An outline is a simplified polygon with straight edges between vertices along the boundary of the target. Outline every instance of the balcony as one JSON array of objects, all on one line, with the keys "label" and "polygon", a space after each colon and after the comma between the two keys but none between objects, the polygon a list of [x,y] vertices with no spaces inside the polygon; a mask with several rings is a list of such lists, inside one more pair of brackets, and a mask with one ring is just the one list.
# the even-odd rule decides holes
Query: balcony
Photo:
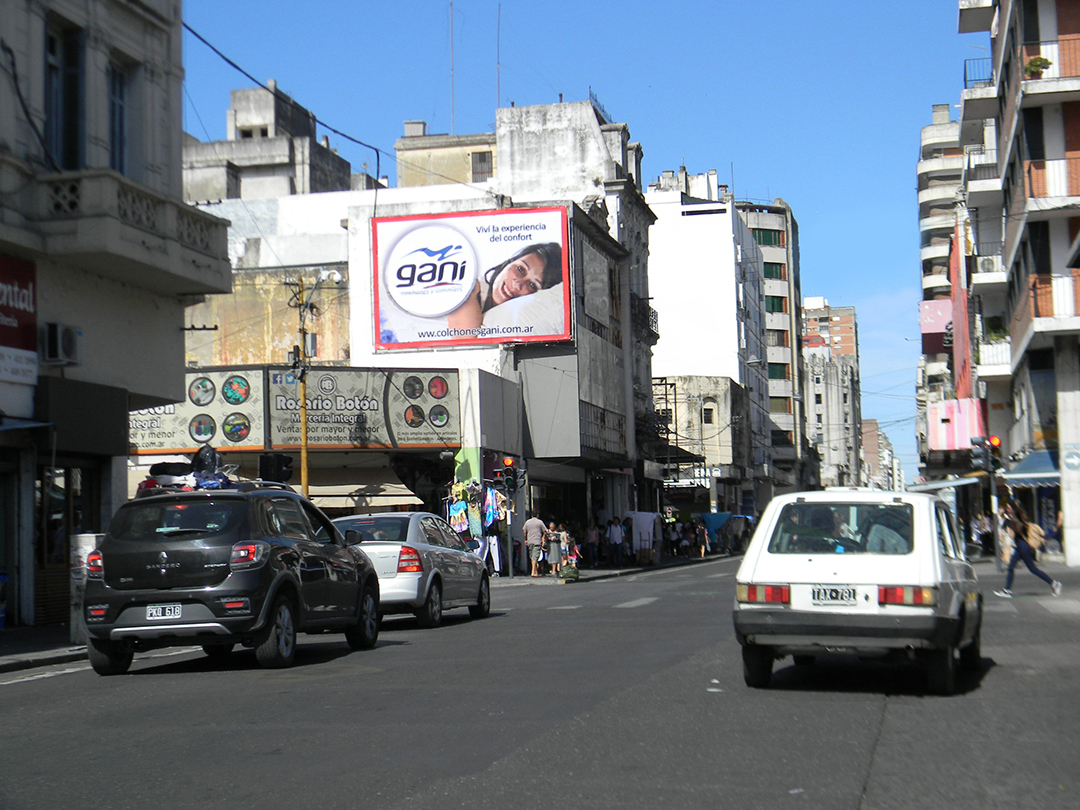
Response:
[{"label": "balcony", "polygon": [[990,32],[995,13],[995,0],[959,0],[959,10],[958,33],[963,33]]},{"label": "balcony", "polygon": [[1002,244],[999,242],[990,244],[978,244],[977,249],[977,255],[972,257],[972,270],[970,282],[974,294],[985,295],[996,292],[1004,292],[1007,285],[1007,274],[1002,263],[1001,252]]},{"label": "balcony", "polygon": [[1011,378],[1011,342],[1007,339],[988,340],[980,340],[975,343],[975,362],[977,366],[978,379],[986,381],[1005,380]]},{"label": "balcony", "polygon": [[943,244],[933,244],[920,247],[920,259],[923,263],[937,259],[947,259],[950,251],[950,245],[947,243]]},{"label": "balcony", "polygon": [[945,273],[932,273],[922,276],[922,287],[924,291],[933,290],[950,289],[950,283],[949,276]]},{"label": "balcony", "polygon": [[636,333],[642,335],[650,345],[655,345],[659,340],[658,327],[658,313],[648,305],[646,300],[631,292],[631,322]]},{"label": "balcony", "polygon": [[[1029,202],[1026,207],[1028,215],[1047,212],[1054,207],[1070,206],[1069,209],[1059,212],[1063,216],[1072,216],[1075,212],[1072,208],[1078,201],[1069,198],[1080,197],[1080,157],[1049,160],[1029,160],[1024,163],[1026,193],[1029,200],[1038,199],[1039,203],[1033,204]],[[1056,201],[1047,205],[1048,200]]]},{"label": "balcony", "polygon": [[1060,335],[1080,335],[1080,285],[1077,281],[1080,276],[1080,269],[1073,269],[1068,276],[1034,275],[1029,277],[1013,312],[1009,328],[1012,357],[1021,357],[1028,349],[1046,348],[1052,346],[1054,337]]},{"label": "balcony", "polygon": [[1004,201],[1002,181],[999,169],[996,150],[974,147],[967,150],[965,157],[965,166],[962,180],[965,190],[968,207],[977,208],[993,205],[1002,205]]},{"label": "balcony", "polygon": [[25,229],[36,233],[42,252],[101,276],[162,294],[204,294],[229,293],[233,287],[227,247],[228,222],[141,186],[110,170],[93,169],[36,176],[24,193]]}]

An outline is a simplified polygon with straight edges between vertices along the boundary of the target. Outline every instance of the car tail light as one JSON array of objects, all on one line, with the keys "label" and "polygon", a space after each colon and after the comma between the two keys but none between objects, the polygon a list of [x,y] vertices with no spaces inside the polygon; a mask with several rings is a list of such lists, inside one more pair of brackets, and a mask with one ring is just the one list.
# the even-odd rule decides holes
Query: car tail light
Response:
[{"label": "car tail light", "polygon": [[230,613],[250,613],[250,600],[245,597],[228,597],[219,600],[221,607],[226,611]]},{"label": "car tail light", "polygon": [[423,564],[419,552],[415,549],[411,547],[403,545],[400,552],[397,569],[398,573],[423,572]]},{"label": "car tail light", "polygon": [[878,586],[878,601],[880,605],[931,606],[936,605],[936,589],[931,587],[893,586]]},{"label": "car tail light", "polygon": [[767,603],[790,604],[790,585],[753,585],[739,583],[737,587],[737,601],[751,603]]},{"label": "car tail light", "polygon": [[103,579],[103,557],[100,551],[94,550],[87,556],[86,565],[86,573],[88,579]]},{"label": "car tail light", "polygon": [[87,620],[91,622],[97,622],[104,621],[107,615],[107,605],[91,605],[86,607]]},{"label": "car tail light", "polygon": [[269,546],[262,542],[236,543],[232,548],[230,559],[230,569],[235,570],[244,570],[258,567],[265,562]]}]

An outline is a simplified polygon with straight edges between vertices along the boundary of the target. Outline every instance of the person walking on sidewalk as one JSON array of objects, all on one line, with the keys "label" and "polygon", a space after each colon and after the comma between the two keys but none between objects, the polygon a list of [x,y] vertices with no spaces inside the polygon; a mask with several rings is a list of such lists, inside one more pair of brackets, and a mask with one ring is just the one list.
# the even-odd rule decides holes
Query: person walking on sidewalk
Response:
[{"label": "person walking on sidewalk", "polygon": [[624,533],[622,525],[618,520],[612,519],[609,523],[607,538],[611,556],[609,563],[615,567],[622,567],[623,563],[623,555]]},{"label": "person walking on sidewalk", "polygon": [[1004,598],[1012,598],[1012,583],[1017,565],[1022,560],[1029,571],[1050,585],[1054,597],[1060,596],[1062,589],[1062,583],[1052,579],[1035,565],[1033,554],[1043,544],[1043,533],[1040,527],[1028,521],[1027,516],[1020,503],[1011,502],[1005,506],[1005,529],[1013,539],[1014,545],[1011,559],[1009,563],[1005,586],[1003,590],[994,591],[995,595]]},{"label": "person walking on sidewalk", "polygon": [[522,526],[531,566],[531,577],[539,577],[539,564],[542,554],[542,546],[545,529],[544,522],[532,513]]}]

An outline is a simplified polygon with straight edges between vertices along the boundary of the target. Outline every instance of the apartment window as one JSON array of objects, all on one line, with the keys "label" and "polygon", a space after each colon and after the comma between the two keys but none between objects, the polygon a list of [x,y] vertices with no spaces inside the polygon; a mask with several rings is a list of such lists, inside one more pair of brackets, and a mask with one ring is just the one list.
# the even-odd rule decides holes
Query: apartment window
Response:
[{"label": "apartment window", "polygon": [[[815,394],[815,404],[820,405],[823,403],[823,399],[822,394],[818,393],[819,394]],[[820,380],[817,381],[820,382]]]},{"label": "apartment window", "polygon": [[819,413],[819,414],[816,415],[816,423],[819,425],[823,424],[823,415]]},{"label": "apartment window", "polygon": [[784,397],[770,397],[770,413],[789,413],[789,400]]},{"label": "apartment window", "polygon": [[766,330],[766,345],[770,347],[789,347],[789,333],[784,330],[771,330]]},{"label": "apartment window", "polygon": [[770,313],[783,313],[787,311],[787,301],[786,297],[780,296],[765,296],[766,311]]},{"label": "apartment window", "polygon": [[755,228],[751,230],[755,240],[759,245],[766,246],[777,246],[781,247],[785,246],[784,232],[781,230]]},{"label": "apartment window", "polygon": [[703,424],[709,425],[714,424],[714,409],[710,407],[703,408],[702,417]]},{"label": "apartment window", "polygon": [[771,442],[774,447],[793,447],[794,445],[792,432],[790,432],[779,430],[773,430],[771,433]]},{"label": "apartment window", "polygon": [[767,279],[775,279],[784,280],[786,277],[785,267],[784,263],[766,262],[764,264],[764,277]]},{"label": "apartment window", "polygon": [[491,150],[482,152],[474,152],[471,154],[472,170],[472,182],[483,182],[489,180],[493,175],[493,158]]},{"label": "apartment window", "polygon": [[769,379],[780,380],[785,380],[789,379],[789,368],[788,364],[778,363],[768,363],[768,375]]},{"label": "apartment window", "polygon": [[84,111],[83,102],[84,72],[83,67],[83,36],[81,31],[50,24],[46,35],[45,120],[45,140],[50,153],[58,166],[63,169],[82,169],[83,158]]},{"label": "apartment window", "polygon": [[107,73],[109,100],[110,154],[110,168],[122,174],[126,174],[127,164],[127,142],[128,120],[127,112],[128,100],[128,74],[122,67],[114,63],[109,65]]}]

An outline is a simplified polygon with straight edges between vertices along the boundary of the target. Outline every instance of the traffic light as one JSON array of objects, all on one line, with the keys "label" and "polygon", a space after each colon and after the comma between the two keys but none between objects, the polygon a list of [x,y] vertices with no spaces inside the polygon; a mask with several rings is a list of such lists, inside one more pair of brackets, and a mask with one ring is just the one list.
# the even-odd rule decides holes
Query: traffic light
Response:
[{"label": "traffic light", "polygon": [[[993,471],[993,449],[990,441],[987,437],[980,436],[971,438],[972,449],[971,458],[971,465],[973,470],[991,472]],[[997,437],[991,437],[995,439],[1000,443],[1000,439]]]},{"label": "traffic light", "polygon": [[1000,455],[1002,441],[1000,437],[996,435],[987,436],[987,441],[991,464],[991,469],[994,471],[1001,469],[1003,465]]},{"label": "traffic light", "polygon": [[259,476],[261,480],[287,483],[291,478],[293,472],[292,468],[293,460],[289,455],[277,453],[259,455]]},{"label": "traffic light", "polygon": [[501,459],[502,469],[497,474],[501,473],[504,481],[507,494],[514,494],[518,487],[518,481],[517,470],[515,466],[515,460],[508,456]]},{"label": "traffic light", "polygon": [[506,478],[503,470],[500,468],[494,470],[492,474],[492,486],[498,491],[502,492],[506,491]]}]

